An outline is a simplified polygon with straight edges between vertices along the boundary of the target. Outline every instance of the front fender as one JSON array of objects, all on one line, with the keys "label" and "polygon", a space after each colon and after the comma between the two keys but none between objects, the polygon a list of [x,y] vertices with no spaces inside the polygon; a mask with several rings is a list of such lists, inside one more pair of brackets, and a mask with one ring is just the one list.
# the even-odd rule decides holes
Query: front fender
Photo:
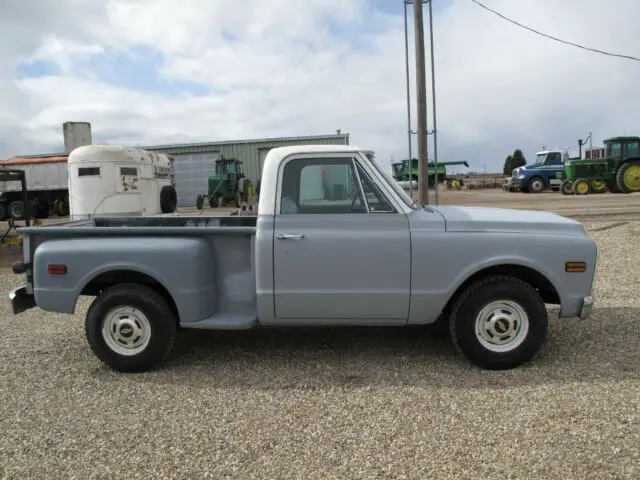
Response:
[{"label": "front fender", "polygon": [[[48,240],[38,246],[34,254],[33,267],[34,296],[38,307],[42,310],[70,314],[74,313],[78,297],[89,282],[105,272],[118,270],[133,271],[147,275],[162,285],[172,297],[177,307],[181,321],[196,321],[209,316],[215,311],[215,257],[211,247],[205,238],[181,237],[85,238]],[[67,268],[66,275],[49,275],[48,264],[64,264]]]}]

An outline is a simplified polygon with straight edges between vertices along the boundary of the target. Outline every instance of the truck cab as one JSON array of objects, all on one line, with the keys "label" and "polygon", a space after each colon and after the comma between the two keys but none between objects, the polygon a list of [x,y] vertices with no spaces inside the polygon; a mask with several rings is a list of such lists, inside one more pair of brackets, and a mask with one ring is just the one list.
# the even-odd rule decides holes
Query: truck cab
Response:
[{"label": "truck cab", "polygon": [[511,185],[525,193],[541,193],[546,189],[550,188],[554,191],[559,191],[561,185],[561,181],[558,177],[559,173],[563,172],[565,162],[568,158],[568,152],[557,149],[552,150],[537,151],[535,161],[531,164],[513,169],[511,180]]}]

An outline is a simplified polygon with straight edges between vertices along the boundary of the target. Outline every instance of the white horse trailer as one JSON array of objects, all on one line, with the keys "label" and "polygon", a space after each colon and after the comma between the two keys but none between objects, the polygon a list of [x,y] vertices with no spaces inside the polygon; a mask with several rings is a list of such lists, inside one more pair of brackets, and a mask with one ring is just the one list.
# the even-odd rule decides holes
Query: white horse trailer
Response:
[{"label": "white horse trailer", "polygon": [[68,157],[69,198],[70,220],[77,220],[102,216],[148,216],[173,213],[176,209],[177,199],[176,191],[173,185],[173,159],[164,154],[141,149],[115,145],[88,145],[75,148]]}]

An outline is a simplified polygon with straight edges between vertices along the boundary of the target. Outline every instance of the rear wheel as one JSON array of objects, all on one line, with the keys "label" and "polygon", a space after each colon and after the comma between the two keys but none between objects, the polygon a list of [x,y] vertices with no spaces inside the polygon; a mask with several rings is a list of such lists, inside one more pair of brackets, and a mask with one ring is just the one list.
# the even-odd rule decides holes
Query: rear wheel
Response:
[{"label": "rear wheel", "polygon": [[17,220],[22,220],[24,217],[25,210],[24,206],[24,202],[20,201],[21,200],[17,200],[10,203],[8,210],[9,215],[12,219]]},{"label": "rear wheel", "polygon": [[548,327],[548,316],[543,300],[533,287],[517,278],[503,275],[496,275],[476,281],[462,293],[454,305],[450,318],[450,331],[453,342],[460,353],[477,366],[485,369],[500,370],[515,368],[533,359],[540,350],[546,339]]},{"label": "rear wheel", "polygon": [[216,193],[209,198],[209,206],[212,208],[217,208],[219,205],[219,200],[221,196],[220,194]]},{"label": "rear wheel", "polygon": [[139,372],[152,369],[163,361],[172,347],[177,327],[177,320],[167,302],[158,292],[146,286],[130,283],[117,285],[109,288],[97,297],[90,306],[85,322],[86,337],[93,352],[105,364],[116,371],[127,372]]},{"label": "rear wheel", "polygon": [[640,161],[631,161],[620,166],[616,175],[616,181],[618,189],[623,193],[632,193],[640,191]]}]

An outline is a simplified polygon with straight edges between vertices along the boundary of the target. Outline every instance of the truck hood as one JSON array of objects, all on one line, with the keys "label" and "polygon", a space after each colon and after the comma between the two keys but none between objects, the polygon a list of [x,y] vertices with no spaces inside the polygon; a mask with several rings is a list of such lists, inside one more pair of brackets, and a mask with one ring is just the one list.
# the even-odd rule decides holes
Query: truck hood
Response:
[{"label": "truck hood", "polygon": [[578,221],[561,216],[557,214],[543,211],[495,208],[479,207],[437,206],[431,208],[439,213],[445,220],[445,230],[453,232],[494,232],[517,233],[543,233],[585,235],[584,226]]}]

